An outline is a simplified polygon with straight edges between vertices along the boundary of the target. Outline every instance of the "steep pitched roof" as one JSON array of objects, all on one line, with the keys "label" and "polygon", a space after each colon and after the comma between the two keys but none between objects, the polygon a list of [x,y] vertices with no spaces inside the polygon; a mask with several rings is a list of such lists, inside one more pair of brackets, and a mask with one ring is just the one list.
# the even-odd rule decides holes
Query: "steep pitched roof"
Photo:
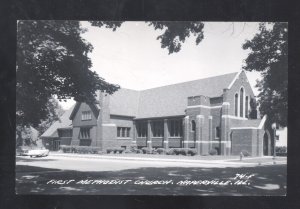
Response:
[{"label": "steep pitched roof", "polygon": [[69,119],[70,116],[72,111],[73,111],[75,105],[73,105],[70,109],[65,112],[60,118],[60,120],[53,123],[41,136],[42,138],[51,137],[58,137],[57,129],[64,128],[72,128],[72,120]]},{"label": "steep pitched roof", "polygon": [[237,72],[232,73],[201,79],[165,86],[144,90],[140,92],[138,109],[136,117],[139,118],[160,117],[167,116],[184,115],[187,104],[187,98],[191,96],[203,95],[210,97],[220,97],[223,93],[223,89],[228,87],[237,74]]},{"label": "steep pitched roof", "polygon": [[[72,121],[75,116],[81,104],[81,102],[76,102],[75,107],[73,107],[71,113],[69,117],[70,121],[71,119]],[[96,118],[98,117],[99,112],[100,108],[99,108],[98,104],[88,104],[91,109],[93,112]]]},{"label": "steep pitched roof", "polygon": [[110,109],[110,114],[117,115],[130,116],[135,117],[137,114],[139,103],[139,97],[140,93],[139,91],[122,88],[115,92],[112,96],[111,94],[109,103]]}]

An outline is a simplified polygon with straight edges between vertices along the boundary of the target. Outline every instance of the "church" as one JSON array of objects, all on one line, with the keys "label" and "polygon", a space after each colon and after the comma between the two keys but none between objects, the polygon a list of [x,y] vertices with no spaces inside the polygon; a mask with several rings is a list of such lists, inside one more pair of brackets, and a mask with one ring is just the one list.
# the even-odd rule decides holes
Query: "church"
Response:
[{"label": "church", "polygon": [[98,91],[95,104],[77,103],[70,109],[63,114],[59,121],[55,122],[41,137],[45,147],[51,150],[58,150],[60,145],[92,146],[99,147],[104,151],[109,148],[128,148],[132,146],[155,148],[195,148],[200,155],[207,155],[213,149],[217,150],[219,155],[239,155],[242,151],[246,151],[252,156],[271,155],[271,139],[269,131],[265,129],[266,116],[256,119],[249,119],[250,105],[250,100],[256,98],[247,78],[246,74],[243,70],[238,72],[175,84],[139,91],[122,88],[111,95]]}]

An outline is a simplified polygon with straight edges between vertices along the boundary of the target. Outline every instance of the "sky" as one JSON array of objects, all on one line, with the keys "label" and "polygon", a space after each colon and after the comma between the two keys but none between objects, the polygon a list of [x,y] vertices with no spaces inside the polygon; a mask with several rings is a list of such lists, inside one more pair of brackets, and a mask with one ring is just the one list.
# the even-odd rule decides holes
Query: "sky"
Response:
[{"label": "sky", "polygon": [[[204,22],[204,38],[197,46],[193,35],[187,39],[178,53],[168,54],[168,50],[161,48],[160,41],[155,38],[164,32],[156,29],[144,22],[126,22],[114,32],[110,29],[91,26],[89,22],[81,22],[82,26],[89,30],[81,36],[95,47],[92,52],[87,55],[91,58],[93,65],[91,70],[95,71],[108,82],[120,85],[123,88],[138,90],[142,90],[167,85],[240,71],[245,63],[249,51],[242,49],[242,44],[247,40],[251,40],[258,31],[258,23],[254,22]],[[256,79],[260,79],[260,74],[256,72],[247,72],[247,76],[256,96],[258,92],[255,87]],[[66,102],[59,102],[65,110],[69,108],[76,102],[71,99]]]}]

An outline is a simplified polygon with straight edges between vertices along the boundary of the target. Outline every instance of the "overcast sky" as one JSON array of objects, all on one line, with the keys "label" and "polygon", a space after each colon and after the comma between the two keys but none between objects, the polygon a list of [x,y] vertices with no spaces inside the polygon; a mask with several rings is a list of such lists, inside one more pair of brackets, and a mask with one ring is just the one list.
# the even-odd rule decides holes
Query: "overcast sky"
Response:
[{"label": "overcast sky", "polygon": [[[97,72],[102,78],[111,83],[118,84],[122,87],[131,89],[140,90],[171,84],[177,83],[234,72],[240,71],[249,52],[242,49],[242,45],[247,39],[251,39],[258,31],[258,23],[249,22],[245,23],[219,22],[205,22],[204,31],[204,38],[199,45],[195,45],[195,38],[192,36],[186,40],[182,47],[181,51],[169,55],[167,49],[162,49],[159,41],[155,39],[163,32],[158,30],[156,31],[144,22],[126,22],[114,32],[110,29],[89,26],[91,25],[87,22],[82,22],[82,26],[89,30],[82,37],[92,44],[94,48],[93,52],[89,54],[93,64],[92,70]],[[254,87],[256,79],[260,78],[259,74],[255,72],[247,73],[248,78],[253,88],[255,95],[257,91]],[[60,102],[64,109],[68,109],[75,101],[69,101],[67,102]]]}]

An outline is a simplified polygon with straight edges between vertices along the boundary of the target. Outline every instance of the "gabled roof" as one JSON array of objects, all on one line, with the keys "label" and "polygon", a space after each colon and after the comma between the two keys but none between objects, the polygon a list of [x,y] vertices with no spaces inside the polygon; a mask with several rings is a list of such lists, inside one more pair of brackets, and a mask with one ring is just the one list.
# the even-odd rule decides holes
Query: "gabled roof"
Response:
[{"label": "gabled roof", "polygon": [[218,97],[222,96],[224,88],[227,88],[234,79],[238,73],[236,72],[217,76],[195,80],[161,87],[140,91],[139,100],[139,104],[137,113],[136,118],[148,118],[155,117],[174,116],[185,115],[185,111],[187,104],[187,98],[191,96],[195,96],[202,95],[209,97]]},{"label": "gabled roof", "polygon": [[60,120],[53,123],[41,136],[41,138],[54,137],[58,137],[57,129],[64,128],[72,128],[72,120],[69,119],[70,116],[72,111],[73,111],[75,105],[73,105],[70,109],[65,112],[60,118]]},{"label": "gabled roof", "polygon": [[[76,102],[75,107],[71,109],[73,109],[69,117],[70,121],[71,119],[72,121],[75,116],[81,104],[81,102]],[[100,108],[99,108],[98,104],[88,104],[91,109],[93,112],[96,118],[98,117],[99,112]]]}]

